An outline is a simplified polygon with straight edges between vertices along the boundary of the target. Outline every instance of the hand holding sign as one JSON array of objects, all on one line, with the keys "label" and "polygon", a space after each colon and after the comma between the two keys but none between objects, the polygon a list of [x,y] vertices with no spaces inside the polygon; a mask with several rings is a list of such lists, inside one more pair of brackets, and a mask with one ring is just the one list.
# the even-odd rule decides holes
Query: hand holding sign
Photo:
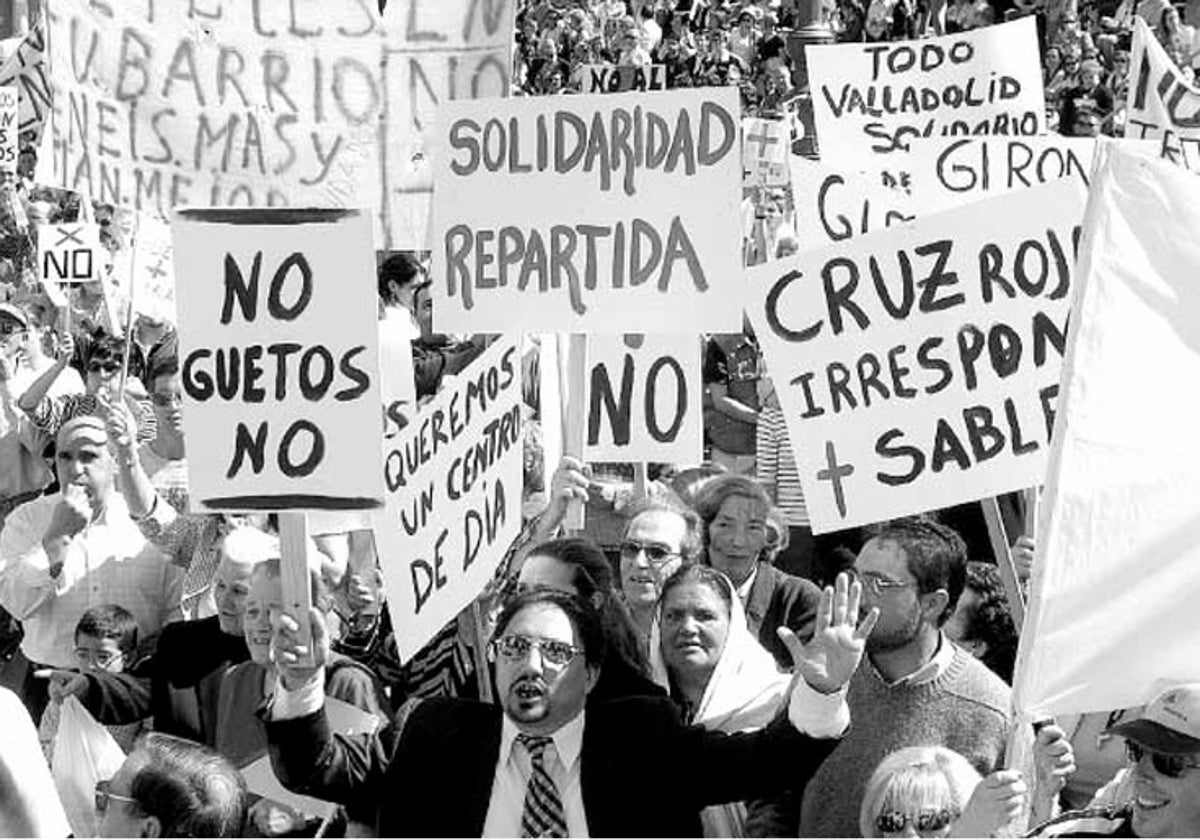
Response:
[{"label": "hand holding sign", "polygon": [[[322,669],[330,657],[330,643],[324,617],[318,609],[310,608],[308,617],[311,633],[311,646],[301,644],[300,624],[291,616],[283,614],[273,617],[272,659],[285,689],[289,691],[297,691],[321,678]],[[304,664],[311,655],[311,665]]]}]

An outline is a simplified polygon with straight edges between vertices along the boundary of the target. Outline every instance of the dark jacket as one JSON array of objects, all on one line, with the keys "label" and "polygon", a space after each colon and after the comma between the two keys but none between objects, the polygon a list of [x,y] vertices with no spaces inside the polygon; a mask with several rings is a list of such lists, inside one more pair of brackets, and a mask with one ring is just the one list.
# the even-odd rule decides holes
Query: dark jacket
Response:
[{"label": "dark jacket", "polygon": [[[760,732],[731,735],[683,725],[674,706],[667,699],[631,698],[588,707],[580,761],[582,794],[589,836],[701,836],[699,812],[706,805],[763,796],[811,775],[836,745],[837,739],[816,739],[800,734],[782,715]],[[299,719],[266,723],[272,763],[280,781],[294,791],[336,802],[375,801],[379,836],[481,836],[489,807],[501,735],[502,711],[498,706],[451,699],[432,699],[419,704],[408,719],[393,755],[389,759],[386,736],[332,737],[323,711]],[[669,767],[688,768],[687,772],[669,772]]]},{"label": "dark jacket", "polygon": [[219,617],[168,624],[160,634],[154,655],[145,663],[125,674],[87,673],[88,689],[81,702],[101,724],[112,725],[127,724],[153,716],[155,730],[213,745],[216,739],[216,716],[220,678],[226,668],[250,658],[243,637],[224,633],[219,627]]},{"label": "dark jacket", "polygon": [[821,596],[821,590],[810,581],[786,573],[766,563],[759,563],[756,577],[745,605],[748,627],[759,641],[773,655],[780,669],[791,670],[794,665],[786,646],[779,638],[776,631],[781,625],[792,629],[802,641],[807,642],[814,632],[815,620]]}]

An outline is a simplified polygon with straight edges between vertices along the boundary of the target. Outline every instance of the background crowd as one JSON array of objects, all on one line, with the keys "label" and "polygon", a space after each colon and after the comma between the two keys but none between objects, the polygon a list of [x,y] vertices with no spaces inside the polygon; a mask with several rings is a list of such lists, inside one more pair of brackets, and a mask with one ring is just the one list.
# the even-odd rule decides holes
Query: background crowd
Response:
[{"label": "background crowd", "polygon": [[[1058,822],[1051,831],[1143,836],[1200,835],[1200,686],[1178,686],[1146,707],[1047,723],[1033,739],[1032,762],[1010,770],[1015,731],[1009,694],[1019,633],[977,504],[829,535],[813,536],[783,417],[753,332],[704,337],[705,462],[651,465],[636,481],[632,464],[545,463],[540,444],[537,343],[525,343],[525,527],[491,586],[416,656],[402,665],[370,532],[324,533],[309,540],[313,641],[300,651],[296,622],[282,619],[281,549],[276,518],[189,513],[179,362],[173,324],[161,315],[127,314],[115,283],[88,282],[56,301],[36,279],[36,224],[94,218],[117,273],[130,228],[125,213],[33,184],[32,138],[26,138],[19,176],[0,185],[0,647],[0,698],[0,835],[285,836],[392,834],[611,834],[737,836],[985,836],[1011,834],[1018,820]],[[1121,135],[1133,15],[1143,17],[1188,77],[1199,54],[1200,3],[1134,0],[1049,4],[1004,0],[526,0],[516,14],[513,95],[572,94],[586,89],[589,66],[662,67],[666,87],[736,85],[746,115],[785,121],[798,154],[814,152],[803,43],[922,38],[1034,15],[1038,21],[1050,124],[1067,136]],[[434,334],[426,255],[392,252],[377,259],[381,333],[412,344],[417,395],[426,400],[486,348],[487,339]],[[746,262],[773,260],[797,249],[790,190],[747,183],[744,205]],[[104,726],[126,755],[79,805],[67,795],[81,731],[75,704]],[[1019,579],[1028,580],[1034,552],[1024,497],[1001,500]],[[245,778],[266,755],[285,786],[337,805],[330,811],[286,794],[251,793]],[[585,506],[584,532],[563,533],[570,505]]]}]

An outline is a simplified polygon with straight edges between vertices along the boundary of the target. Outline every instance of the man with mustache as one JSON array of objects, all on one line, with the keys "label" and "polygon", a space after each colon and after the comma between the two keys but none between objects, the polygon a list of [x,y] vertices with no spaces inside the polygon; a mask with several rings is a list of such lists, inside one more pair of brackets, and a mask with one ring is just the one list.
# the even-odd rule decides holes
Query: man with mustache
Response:
[{"label": "man with mustache", "polygon": [[[861,588],[843,576],[823,596],[814,639],[804,647],[784,629],[798,674],[786,711],[760,732],[729,735],[683,725],[673,704],[666,698],[633,697],[591,706],[585,702],[604,665],[604,637],[594,608],[562,593],[540,589],[522,593],[505,606],[487,651],[494,664],[498,705],[448,699],[427,700],[408,712],[393,753],[378,735],[333,738],[323,710],[322,671],[329,644],[318,614],[310,614],[312,668],[299,664],[310,651],[296,642],[297,623],[285,615],[276,622],[275,659],[282,680],[266,718],[275,775],[292,790],[332,801],[373,803],[380,836],[700,836],[699,811],[707,805],[768,795],[811,775],[849,724],[841,693],[859,661],[877,614],[873,612],[856,627]],[[675,774],[662,772],[667,756],[674,765],[701,771]]]}]

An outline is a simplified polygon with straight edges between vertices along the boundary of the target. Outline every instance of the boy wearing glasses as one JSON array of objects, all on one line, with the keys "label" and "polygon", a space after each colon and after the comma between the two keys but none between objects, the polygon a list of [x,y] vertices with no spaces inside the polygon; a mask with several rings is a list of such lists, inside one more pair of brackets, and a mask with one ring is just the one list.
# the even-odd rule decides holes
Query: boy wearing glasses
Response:
[{"label": "boy wearing glasses", "polygon": [[[134,663],[138,641],[138,627],[135,617],[119,605],[107,604],[91,608],[84,613],[75,628],[75,657],[80,674],[89,673],[121,674]],[[48,761],[52,761],[54,740],[59,728],[62,701],[69,691],[57,694],[52,690],[52,702],[47,706],[39,727],[39,735]],[[144,727],[144,722],[138,721],[127,725],[111,725],[107,728],[124,752],[128,753]]]}]

